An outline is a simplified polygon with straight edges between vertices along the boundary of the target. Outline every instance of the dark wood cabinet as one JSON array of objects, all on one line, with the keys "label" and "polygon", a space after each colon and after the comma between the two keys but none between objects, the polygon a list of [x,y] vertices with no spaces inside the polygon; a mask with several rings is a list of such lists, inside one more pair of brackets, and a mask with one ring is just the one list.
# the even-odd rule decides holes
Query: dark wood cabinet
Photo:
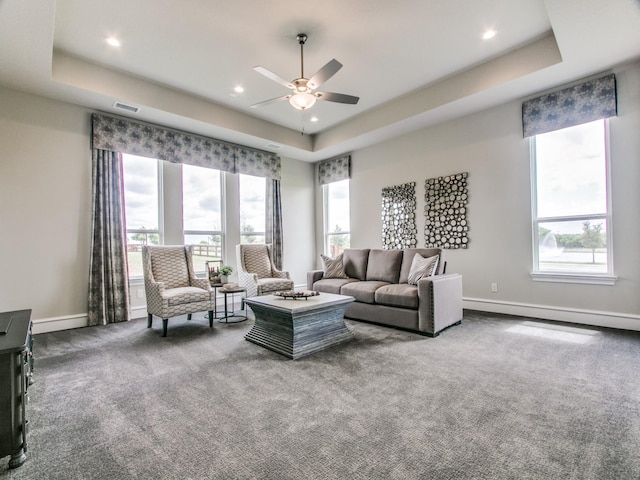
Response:
[{"label": "dark wood cabinet", "polygon": [[27,443],[27,395],[33,368],[31,321],[31,310],[16,311],[0,313],[0,459],[10,454],[9,467],[16,468],[23,464],[26,459]]}]

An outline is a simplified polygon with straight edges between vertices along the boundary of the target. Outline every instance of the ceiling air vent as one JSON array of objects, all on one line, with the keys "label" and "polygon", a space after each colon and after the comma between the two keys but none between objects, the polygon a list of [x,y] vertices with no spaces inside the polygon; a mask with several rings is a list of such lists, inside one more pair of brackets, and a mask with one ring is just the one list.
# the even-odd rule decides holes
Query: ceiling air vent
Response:
[{"label": "ceiling air vent", "polygon": [[120,109],[133,113],[137,113],[139,112],[141,108],[137,106],[131,105],[116,101],[113,106],[114,106],[114,108]]},{"label": "ceiling air vent", "polygon": [[266,145],[266,148],[273,149],[278,149],[282,146],[274,143],[270,143]]}]

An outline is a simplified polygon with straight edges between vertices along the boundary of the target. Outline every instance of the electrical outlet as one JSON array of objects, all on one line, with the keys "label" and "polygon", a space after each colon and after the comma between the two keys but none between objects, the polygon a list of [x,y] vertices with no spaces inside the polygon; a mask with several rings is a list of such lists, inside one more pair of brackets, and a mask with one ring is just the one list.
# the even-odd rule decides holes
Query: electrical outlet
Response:
[{"label": "electrical outlet", "polygon": [[140,299],[144,298],[144,293],[142,289],[138,289],[136,295],[137,298]]},{"label": "electrical outlet", "polygon": [[491,283],[491,292],[496,293],[498,292],[498,284],[494,282],[495,283]]}]

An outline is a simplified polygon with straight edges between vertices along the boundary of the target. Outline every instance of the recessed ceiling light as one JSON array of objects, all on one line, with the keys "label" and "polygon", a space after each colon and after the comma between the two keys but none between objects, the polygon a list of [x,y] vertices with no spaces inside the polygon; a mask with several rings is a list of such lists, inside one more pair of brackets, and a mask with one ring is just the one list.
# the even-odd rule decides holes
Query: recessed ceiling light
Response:
[{"label": "recessed ceiling light", "polygon": [[121,43],[117,38],[113,37],[107,37],[105,41],[110,45],[114,47],[120,47],[121,45]]},{"label": "recessed ceiling light", "polygon": [[238,85],[239,86],[234,87],[234,91],[237,93],[242,93],[244,92],[244,88],[242,86]]},{"label": "recessed ceiling light", "polygon": [[486,31],[485,32],[482,36],[483,39],[486,40],[493,38],[496,34],[497,33],[495,30],[491,29]]},{"label": "recessed ceiling light", "polygon": [[313,122],[317,122],[319,119],[316,117],[314,116],[310,118],[310,121]]}]

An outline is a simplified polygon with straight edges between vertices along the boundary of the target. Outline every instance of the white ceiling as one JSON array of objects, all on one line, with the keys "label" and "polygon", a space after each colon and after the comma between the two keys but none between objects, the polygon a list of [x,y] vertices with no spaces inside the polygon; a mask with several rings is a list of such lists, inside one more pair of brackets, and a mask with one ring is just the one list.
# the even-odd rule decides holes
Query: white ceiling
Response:
[{"label": "white ceiling", "polygon": [[[283,0],[109,0],[0,0],[0,85],[111,112],[115,100],[143,107],[136,117],[309,161],[327,158],[429,125],[604,71],[613,66],[640,57],[640,0],[401,0],[328,0],[298,4]],[[360,96],[357,106],[318,101],[308,112],[296,111],[286,102],[253,109],[249,105],[288,93],[287,89],[252,70],[258,64],[291,81],[300,75],[300,53],[295,34],[305,32],[309,38],[305,47],[305,76],[310,76],[334,57],[345,66],[319,89]],[[110,34],[119,38],[123,45],[116,50],[104,42]],[[498,34],[491,40],[481,40],[482,33],[492,27]],[[234,95],[234,86],[241,85],[246,92]]]}]

